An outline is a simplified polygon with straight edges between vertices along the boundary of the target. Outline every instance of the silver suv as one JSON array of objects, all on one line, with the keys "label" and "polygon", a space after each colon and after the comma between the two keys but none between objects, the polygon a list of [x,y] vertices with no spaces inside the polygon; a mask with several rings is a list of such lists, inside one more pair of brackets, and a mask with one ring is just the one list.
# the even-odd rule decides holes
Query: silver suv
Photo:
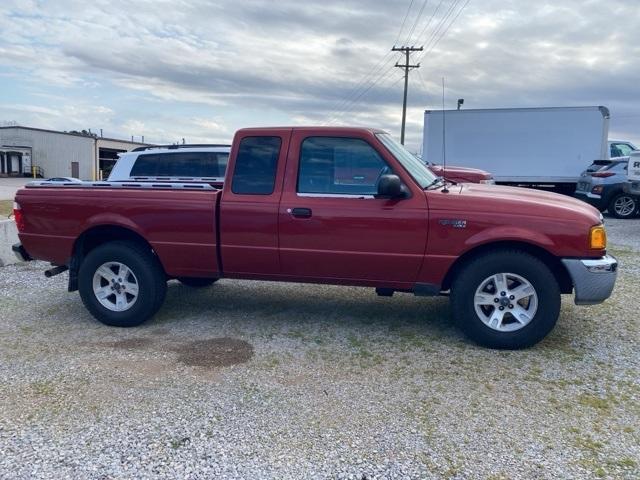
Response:
[{"label": "silver suv", "polygon": [[128,152],[119,154],[119,159],[108,177],[108,181],[120,181],[133,179],[140,180],[154,180],[195,179],[211,182],[223,182],[230,151],[230,145],[208,144],[184,144],[178,145],[140,147]]},{"label": "silver suv", "polygon": [[584,171],[580,176],[574,196],[594,206],[602,212],[606,210],[613,216],[617,218],[632,218],[637,214],[639,205],[639,197],[624,192],[623,187],[627,180],[628,157],[621,157],[610,160],[600,160],[595,162]]}]

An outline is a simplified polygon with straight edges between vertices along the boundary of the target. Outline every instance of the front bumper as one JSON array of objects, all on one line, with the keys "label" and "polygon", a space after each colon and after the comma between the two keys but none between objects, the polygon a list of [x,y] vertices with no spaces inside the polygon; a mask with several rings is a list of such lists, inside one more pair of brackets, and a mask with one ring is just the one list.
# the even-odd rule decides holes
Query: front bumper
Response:
[{"label": "front bumper", "polygon": [[571,277],[575,290],[575,305],[589,305],[601,303],[611,295],[617,277],[618,263],[614,256],[606,255],[598,259],[561,259],[567,269]]},{"label": "front bumper", "polygon": [[18,260],[24,262],[29,261],[33,260],[32,259],[23,246],[19,243],[12,245],[12,250],[18,259]]}]

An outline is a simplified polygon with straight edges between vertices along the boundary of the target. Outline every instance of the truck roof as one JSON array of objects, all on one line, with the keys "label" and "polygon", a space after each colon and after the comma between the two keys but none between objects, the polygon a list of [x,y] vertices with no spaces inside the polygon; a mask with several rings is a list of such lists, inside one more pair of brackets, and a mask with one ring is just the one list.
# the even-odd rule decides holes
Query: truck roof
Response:
[{"label": "truck roof", "polygon": [[368,132],[373,134],[378,133],[388,133],[383,130],[375,128],[363,127],[353,127],[331,126],[275,126],[273,127],[253,127],[240,129],[237,133],[243,132],[247,132],[263,134],[278,130],[285,130],[306,131],[316,133],[320,132],[325,134],[328,133],[339,133],[343,134]]}]

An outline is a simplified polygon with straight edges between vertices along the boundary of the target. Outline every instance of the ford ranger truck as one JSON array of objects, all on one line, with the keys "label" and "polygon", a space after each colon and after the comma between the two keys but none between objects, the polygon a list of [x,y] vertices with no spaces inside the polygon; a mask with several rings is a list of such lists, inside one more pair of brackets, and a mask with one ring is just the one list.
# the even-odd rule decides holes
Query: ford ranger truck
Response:
[{"label": "ford ranger truck", "polygon": [[399,291],[424,296],[449,295],[454,319],[470,338],[487,347],[516,349],[533,345],[549,334],[558,319],[562,294],[573,294],[577,305],[597,304],[610,297],[617,274],[617,261],[606,252],[606,233],[598,210],[570,197],[526,189],[480,184],[451,184],[434,174],[387,133],[374,129],[321,127],[242,129],[235,134],[223,187],[194,182],[87,182],[79,184],[30,183],[16,193],[15,217],[21,242],[13,248],[22,259],[40,259],[54,265],[44,273],[50,276],[69,269],[69,291],[78,290],[85,306],[96,319],[111,326],[132,327],[145,322],[161,308],[170,278],[191,286],[206,286],[222,278],[331,284],[370,287],[386,297]]}]

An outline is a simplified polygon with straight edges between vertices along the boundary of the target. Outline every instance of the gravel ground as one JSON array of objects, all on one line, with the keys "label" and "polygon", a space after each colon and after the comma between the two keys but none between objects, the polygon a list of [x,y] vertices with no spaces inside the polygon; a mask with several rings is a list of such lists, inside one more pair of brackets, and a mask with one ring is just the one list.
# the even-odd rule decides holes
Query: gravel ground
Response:
[{"label": "gravel ground", "polygon": [[101,326],[88,315],[76,293],[66,293],[66,274],[45,280],[42,262],[0,268],[0,478],[350,478],[355,479],[400,478],[638,478],[640,474],[640,371],[638,299],[640,295],[640,235],[628,235],[640,221],[606,221],[622,267],[614,296],[602,306],[576,307],[565,297],[558,326],[540,345],[522,352],[491,351],[468,343],[451,324],[447,300],[398,295],[379,299],[368,289],[223,280],[205,290],[193,290],[172,281],[166,303],[155,319],[140,328],[125,330]]}]

